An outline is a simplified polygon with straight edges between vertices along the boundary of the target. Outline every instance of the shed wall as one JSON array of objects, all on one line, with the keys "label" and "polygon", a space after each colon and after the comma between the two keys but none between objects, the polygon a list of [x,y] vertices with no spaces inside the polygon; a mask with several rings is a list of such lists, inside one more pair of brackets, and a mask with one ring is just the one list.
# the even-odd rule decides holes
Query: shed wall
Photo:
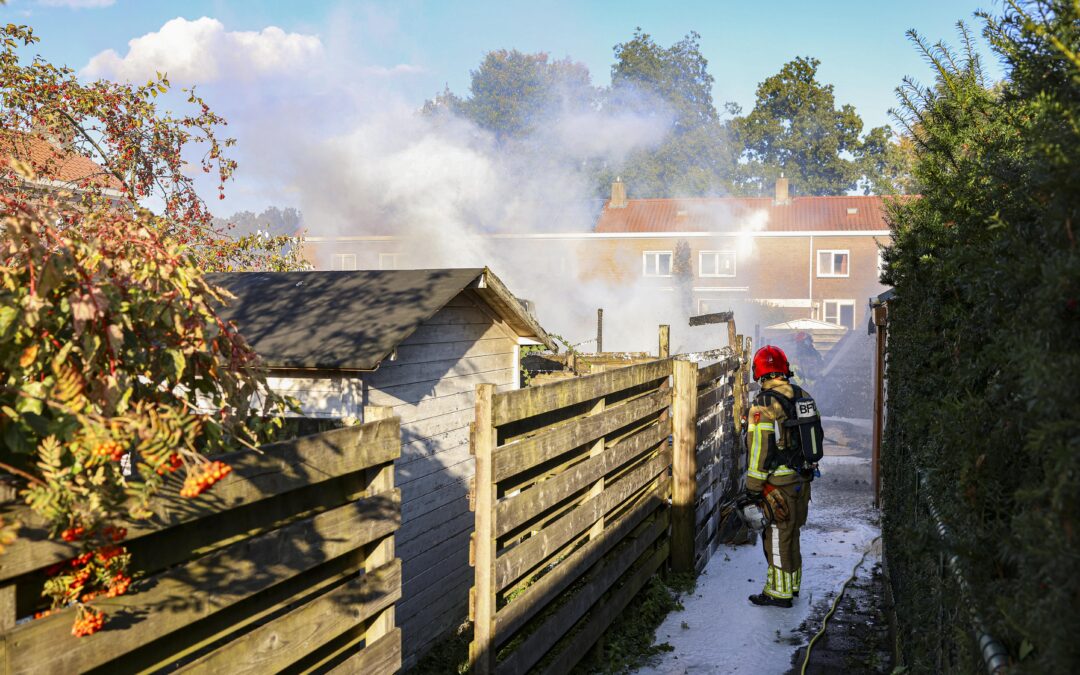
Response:
[{"label": "shed wall", "polygon": [[389,406],[401,420],[402,450],[396,465],[395,485],[402,493],[402,524],[396,535],[396,553],[403,561],[402,600],[397,604],[396,623],[402,628],[403,661],[407,668],[437,640],[467,617],[468,592],[473,578],[467,555],[474,520],[466,497],[475,466],[469,448],[469,426],[474,416],[474,386],[491,382],[503,390],[517,386],[516,336],[472,291],[463,291],[396,347],[396,359],[384,361],[374,372],[275,370],[267,380],[273,390],[296,397],[305,418],[363,418],[363,406]]},{"label": "shed wall", "polygon": [[395,483],[402,491],[402,523],[396,538],[397,555],[403,560],[403,594],[395,616],[403,631],[403,648],[406,665],[411,663],[449,629],[456,628],[467,615],[468,592],[472,578],[467,556],[474,519],[468,504],[468,486],[475,469],[469,446],[469,425],[473,421],[475,385],[490,382],[504,390],[516,386],[516,338],[468,290],[459,295],[398,346],[396,361],[386,361],[377,371],[363,374],[363,405],[391,406],[402,422],[402,454],[396,465]]}]

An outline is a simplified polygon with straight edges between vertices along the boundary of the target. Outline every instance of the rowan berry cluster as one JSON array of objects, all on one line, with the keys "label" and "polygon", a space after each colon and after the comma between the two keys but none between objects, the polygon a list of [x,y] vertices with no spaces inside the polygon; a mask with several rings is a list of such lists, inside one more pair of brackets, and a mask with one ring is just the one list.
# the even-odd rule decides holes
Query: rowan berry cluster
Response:
[{"label": "rowan berry cluster", "polygon": [[180,496],[191,498],[198,496],[207,490],[214,484],[229,474],[233,470],[230,466],[219,461],[213,461],[193,470],[187,477],[180,492]]},{"label": "rowan berry cluster", "polygon": [[119,461],[125,453],[123,446],[114,440],[110,440],[101,443],[96,446],[93,451],[94,458],[106,458],[115,461]]},{"label": "rowan berry cluster", "polygon": [[73,625],[72,630],[72,635],[79,637],[88,636],[100,630],[103,625],[105,617],[104,613],[87,607],[80,607],[79,615]]},{"label": "rowan berry cluster", "polygon": [[65,529],[61,534],[62,539],[67,542],[72,542],[76,541],[84,536],[86,532],[85,528],[81,526],[76,526]]},{"label": "rowan berry cluster", "polygon": [[156,473],[159,475],[163,475],[166,473],[172,473],[179,469],[183,464],[181,456],[177,453],[172,453],[167,459],[167,463],[164,464],[155,469]]}]

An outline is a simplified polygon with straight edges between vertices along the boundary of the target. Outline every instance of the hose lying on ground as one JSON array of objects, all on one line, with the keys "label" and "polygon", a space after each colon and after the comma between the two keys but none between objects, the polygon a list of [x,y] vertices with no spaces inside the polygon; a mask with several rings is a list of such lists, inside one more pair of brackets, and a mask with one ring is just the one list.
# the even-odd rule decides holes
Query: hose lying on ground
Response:
[{"label": "hose lying on ground", "polygon": [[879,534],[871,543],[858,562],[853,568],[851,576],[844,582],[831,607],[823,619],[820,630],[814,635],[808,644],[806,650],[803,663],[800,671],[800,675],[805,675],[809,662],[812,649],[817,640],[825,633],[828,621],[835,612],[840,601],[843,597],[849,584],[856,578],[858,569],[863,563],[876,542],[881,538]]}]

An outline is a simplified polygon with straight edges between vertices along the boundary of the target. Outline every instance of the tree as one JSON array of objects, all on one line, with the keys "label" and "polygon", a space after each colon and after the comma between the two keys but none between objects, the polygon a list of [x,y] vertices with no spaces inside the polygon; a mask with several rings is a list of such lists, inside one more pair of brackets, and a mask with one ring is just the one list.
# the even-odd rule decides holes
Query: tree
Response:
[{"label": "tree", "polygon": [[[914,174],[921,198],[894,202],[891,220],[894,244],[885,251],[885,282],[896,287],[888,308],[888,420],[883,451],[884,533],[892,578],[901,580],[896,604],[905,665],[913,672],[975,670],[983,667],[969,612],[956,612],[952,640],[921,629],[939,619],[941,607],[978,607],[982,629],[1001,641],[1015,670],[1022,672],[1068,672],[1080,661],[1080,645],[1072,628],[1080,623],[1080,581],[1071,562],[1080,559],[1079,406],[1060,386],[1080,378],[1080,260],[1076,232],[1080,203],[1080,6],[1070,0],[1010,0],[1002,17],[983,14],[984,33],[1008,75],[997,87],[987,83],[972,34],[961,24],[959,50],[908,33],[934,74],[934,83],[924,86],[908,78],[898,91],[901,103],[897,118],[915,149]],[[951,531],[948,546],[964,569],[965,589],[937,574],[942,548],[928,520],[911,517],[923,509],[928,494]]]},{"label": "tree", "polygon": [[[871,143],[865,144],[860,137],[864,123],[852,106],[846,104],[837,109],[832,85],[822,85],[817,79],[818,59],[800,57],[785,64],[778,73],[765,79],[757,88],[755,105],[749,114],[734,121],[735,137],[744,149],[748,165],[743,169],[742,190],[752,194],[767,194],[781,173],[789,177],[794,193],[806,195],[839,195],[856,188],[865,171],[874,169],[881,163],[884,144],[892,135],[887,126],[870,131]],[[874,175],[870,182],[879,186],[882,180]]]},{"label": "tree", "polygon": [[[55,609],[76,605],[75,636],[96,632],[105,618],[92,604],[98,597],[126,593],[129,581],[124,522],[148,516],[157,493],[170,482],[186,497],[196,497],[229,471],[228,465],[205,456],[261,441],[277,423],[286,403],[268,391],[259,361],[234,328],[218,319],[214,307],[226,299],[203,280],[202,271],[240,264],[262,268],[290,264],[290,256],[274,251],[274,238],[246,243],[218,233],[184,166],[194,144],[206,147],[198,166],[217,173],[220,191],[236,165],[223,154],[232,142],[216,137],[223,120],[190,91],[194,114],[179,116],[159,113],[153,101],[170,86],[163,76],[137,88],[108,82],[80,83],[71,71],[41,60],[23,64],[17,51],[38,41],[29,27],[9,25],[0,29],[0,147],[6,156],[0,182],[0,468],[24,482],[23,495],[54,536],[72,544],[73,561],[58,568],[44,588]],[[18,523],[3,522],[0,538],[11,543]],[[72,161],[85,169],[69,179],[61,168]],[[141,201],[153,198],[163,206],[158,214],[143,207]],[[251,402],[258,393],[265,403],[257,408]]]},{"label": "tree", "polygon": [[425,104],[424,112],[428,114],[445,111],[463,115],[481,128],[494,132],[500,140],[524,138],[535,132],[538,126],[561,111],[578,111],[588,109],[594,104],[596,92],[591,84],[588,69],[582,64],[569,59],[553,60],[545,53],[526,54],[515,50],[496,50],[486,54],[478,69],[471,71],[470,96],[464,100],[447,89]]},{"label": "tree", "polygon": [[601,180],[606,184],[614,173],[620,173],[638,197],[721,194],[727,191],[735,160],[726,125],[722,124],[712,98],[713,77],[708,73],[708,62],[700,52],[700,35],[694,32],[667,48],[658,45],[649,34],[637,28],[632,39],[614,46],[616,61],[612,68],[612,84],[605,106],[612,111],[628,111],[663,121],[668,126],[668,135],[659,147],[640,151],[631,156],[623,167],[610,167]]}]

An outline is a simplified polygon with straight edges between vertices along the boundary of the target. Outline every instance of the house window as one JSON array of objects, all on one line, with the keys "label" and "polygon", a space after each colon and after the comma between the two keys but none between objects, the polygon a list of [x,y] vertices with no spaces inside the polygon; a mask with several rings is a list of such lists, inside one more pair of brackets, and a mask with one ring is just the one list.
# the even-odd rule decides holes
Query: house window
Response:
[{"label": "house window", "polygon": [[399,269],[400,265],[400,253],[379,253],[379,269],[386,270]]},{"label": "house window", "polygon": [[818,277],[849,277],[849,251],[845,250],[818,250]]},{"label": "house window", "polygon": [[736,276],[736,255],[735,251],[703,251],[699,253],[699,273],[701,277],[732,277]]},{"label": "house window", "polygon": [[332,258],[332,270],[357,270],[356,256],[355,254],[334,254]]},{"label": "house window", "polygon": [[647,277],[671,277],[672,255],[672,251],[645,251],[643,254],[643,275]]},{"label": "house window", "polygon": [[855,321],[855,304],[854,300],[824,300],[824,321],[830,323],[842,326],[853,330]]}]

